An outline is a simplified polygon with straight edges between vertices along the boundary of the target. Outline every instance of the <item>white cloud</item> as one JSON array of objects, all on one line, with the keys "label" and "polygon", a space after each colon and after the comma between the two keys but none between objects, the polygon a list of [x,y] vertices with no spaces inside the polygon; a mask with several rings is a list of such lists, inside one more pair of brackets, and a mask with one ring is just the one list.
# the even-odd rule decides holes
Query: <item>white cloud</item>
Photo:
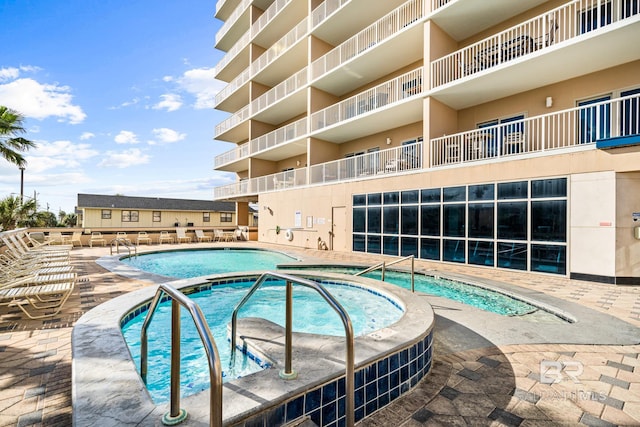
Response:
[{"label": "white cloud", "polygon": [[[81,122],[87,117],[81,107],[72,104],[71,89],[67,86],[61,86],[57,84],[47,84],[41,83],[31,78],[19,78],[0,85],[0,104],[5,105],[28,117],[41,120],[50,117],[58,117],[60,121],[67,121],[73,125]],[[13,72],[3,68],[5,78],[15,78]]]},{"label": "white cloud", "polygon": [[83,132],[80,136],[80,140],[87,140],[92,138],[96,135],[90,132]]},{"label": "white cloud", "polygon": [[100,154],[97,150],[92,149],[90,145],[85,143],[75,144],[66,140],[59,140],[54,142],[36,141],[37,146],[28,153],[25,157],[27,161],[27,171],[37,174],[50,169],[59,168],[71,169],[80,167],[82,162]]},{"label": "white cloud", "polygon": [[115,136],[114,141],[119,144],[135,144],[139,143],[137,136],[134,132],[124,130],[119,132],[119,134]]},{"label": "white cloud", "polygon": [[98,167],[113,167],[121,169],[133,166],[149,163],[150,159],[150,156],[142,153],[140,149],[135,148],[119,152],[113,151],[108,151],[105,153],[102,161],[98,163]]},{"label": "white cloud", "polygon": [[[162,143],[174,143],[185,139],[187,135],[184,133],[180,133],[172,129],[168,128],[157,128],[152,130],[153,133],[158,140]],[[149,141],[149,145],[154,145],[157,143],[154,141]]]},{"label": "white cloud", "polygon": [[180,77],[176,80],[180,88],[196,97],[196,101],[194,105],[195,109],[215,108],[215,95],[226,86],[226,83],[215,79],[215,73],[214,68],[198,68],[187,71]]},{"label": "white cloud", "polygon": [[161,101],[152,107],[154,109],[165,109],[169,112],[178,110],[183,104],[182,99],[180,95],[174,94],[164,94],[160,95]]},{"label": "white cloud", "polygon": [[0,81],[13,80],[19,77],[20,71],[18,68],[13,67],[10,67],[6,68],[0,68]]}]

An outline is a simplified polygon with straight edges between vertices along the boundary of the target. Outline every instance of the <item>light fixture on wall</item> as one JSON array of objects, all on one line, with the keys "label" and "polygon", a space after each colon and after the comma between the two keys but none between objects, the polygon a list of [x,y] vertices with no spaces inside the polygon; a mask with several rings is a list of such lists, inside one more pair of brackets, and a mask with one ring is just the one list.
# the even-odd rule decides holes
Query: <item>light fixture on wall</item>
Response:
[{"label": "light fixture on wall", "polygon": [[553,105],[553,98],[551,96],[547,96],[545,100],[545,105],[547,108],[551,108]]},{"label": "light fixture on wall", "polygon": [[389,145],[390,145],[392,141],[391,138],[387,137],[386,140],[386,144]]},{"label": "light fixture on wall", "polygon": [[300,166],[301,162],[298,160],[297,162],[296,160],[296,165],[299,166]]}]

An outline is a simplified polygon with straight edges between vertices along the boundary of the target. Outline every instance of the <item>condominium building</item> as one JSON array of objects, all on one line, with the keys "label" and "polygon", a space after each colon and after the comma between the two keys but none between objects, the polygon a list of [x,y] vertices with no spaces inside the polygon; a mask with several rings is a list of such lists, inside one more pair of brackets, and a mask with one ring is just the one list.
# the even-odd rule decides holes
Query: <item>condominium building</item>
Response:
[{"label": "condominium building", "polygon": [[217,78],[229,84],[216,97],[216,108],[230,115],[215,127],[215,139],[229,143],[229,150],[215,157],[215,169],[237,173],[237,183],[214,189],[214,199],[259,204],[258,240],[302,247],[414,257],[441,262],[553,275],[618,284],[640,284],[640,0],[325,0],[218,0],[215,16],[224,22],[216,36],[215,46],[226,53],[215,68]]}]

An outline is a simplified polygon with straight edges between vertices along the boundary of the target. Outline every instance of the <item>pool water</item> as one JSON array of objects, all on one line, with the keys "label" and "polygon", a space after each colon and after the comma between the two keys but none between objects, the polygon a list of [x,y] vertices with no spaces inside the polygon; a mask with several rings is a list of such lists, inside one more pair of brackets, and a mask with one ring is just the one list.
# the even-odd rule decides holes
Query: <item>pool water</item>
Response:
[{"label": "pool water", "polygon": [[[238,378],[262,370],[263,366],[248,358],[237,355],[235,366],[230,370],[230,346],[227,334],[227,326],[231,320],[232,312],[254,281],[213,286],[209,289],[188,295],[201,307],[216,342],[223,370],[223,380]],[[333,283],[321,284],[337,299],[350,316],[355,336],[364,335],[392,324],[401,318],[403,311],[395,302],[360,287]],[[170,378],[170,356],[169,352],[171,335],[170,328],[171,304],[167,301],[159,306],[148,329],[148,366],[153,367],[148,371],[147,388],[156,403],[168,401]],[[294,331],[327,335],[344,336],[344,329],[341,319],[318,293],[311,289],[294,285],[293,322]],[[209,387],[209,375],[206,355],[199,336],[188,313],[182,309],[181,392],[185,395],[194,394]],[[285,326],[285,282],[277,281],[263,285],[239,312],[238,317],[260,317]],[[123,326],[122,331],[137,368],[140,366],[140,330],[147,313],[142,313]]]},{"label": "pool water", "polygon": [[219,274],[255,270],[265,270],[274,269],[278,264],[296,262],[296,259],[281,253],[272,251],[248,249],[226,249],[187,250],[159,252],[124,258],[121,261],[141,270],[156,274],[183,279],[210,274]]}]

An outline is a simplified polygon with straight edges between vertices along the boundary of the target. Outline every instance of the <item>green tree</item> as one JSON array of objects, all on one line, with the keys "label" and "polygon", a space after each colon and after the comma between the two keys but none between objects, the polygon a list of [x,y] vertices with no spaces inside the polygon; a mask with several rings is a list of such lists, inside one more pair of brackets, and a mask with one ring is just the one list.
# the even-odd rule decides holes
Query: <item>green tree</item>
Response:
[{"label": "green tree", "polygon": [[19,113],[4,106],[0,106],[0,155],[6,159],[7,161],[20,167],[26,166],[26,161],[21,152],[27,151],[31,148],[35,147],[34,143],[18,135],[26,132],[23,126],[24,117]]},{"label": "green tree", "polygon": [[32,199],[22,202],[21,201],[19,196],[9,196],[4,199],[0,200],[0,224],[3,230],[10,230],[19,227],[24,227],[33,226],[36,216],[36,201]]},{"label": "green tree", "polygon": [[78,219],[76,214],[74,213],[67,213],[69,214],[64,214],[60,221],[61,225],[68,227],[73,227],[77,225],[77,223]]}]

